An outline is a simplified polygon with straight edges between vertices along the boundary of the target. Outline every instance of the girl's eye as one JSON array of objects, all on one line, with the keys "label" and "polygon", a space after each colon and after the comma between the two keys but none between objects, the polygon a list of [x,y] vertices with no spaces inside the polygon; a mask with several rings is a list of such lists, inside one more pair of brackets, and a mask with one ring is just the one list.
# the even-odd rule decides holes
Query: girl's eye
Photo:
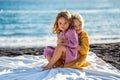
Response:
[{"label": "girl's eye", "polygon": [[77,28],[77,26],[74,27]]},{"label": "girl's eye", "polygon": [[59,24],[61,24],[60,22]]},{"label": "girl's eye", "polygon": [[63,23],[66,24],[67,24],[67,22]]},{"label": "girl's eye", "polygon": [[81,26],[81,24],[78,25]]}]

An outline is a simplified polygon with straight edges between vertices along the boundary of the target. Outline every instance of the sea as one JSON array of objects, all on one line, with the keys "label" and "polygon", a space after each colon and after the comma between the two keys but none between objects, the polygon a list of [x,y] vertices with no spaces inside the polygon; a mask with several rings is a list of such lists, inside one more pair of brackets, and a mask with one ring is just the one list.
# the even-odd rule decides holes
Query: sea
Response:
[{"label": "sea", "polygon": [[57,13],[63,10],[67,10],[72,14],[74,13],[81,14],[85,21],[84,28],[85,31],[88,32],[90,43],[90,44],[101,43],[107,43],[120,42],[120,0],[0,0],[0,47],[42,47],[50,45],[56,46],[56,38],[57,40],[56,34],[52,34],[53,23],[54,23]]}]

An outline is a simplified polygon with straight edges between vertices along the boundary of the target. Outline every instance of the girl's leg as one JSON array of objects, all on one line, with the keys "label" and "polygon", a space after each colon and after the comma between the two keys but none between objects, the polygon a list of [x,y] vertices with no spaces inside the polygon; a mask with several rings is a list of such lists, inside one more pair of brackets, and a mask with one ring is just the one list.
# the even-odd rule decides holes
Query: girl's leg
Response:
[{"label": "girl's leg", "polygon": [[48,61],[49,63],[51,59],[51,57],[50,56],[46,56],[46,58]]},{"label": "girl's leg", "polygon": [[66,47],[64,46],[57,46],[54,52],[53,57],[51,57],[50,62],[46,65],[48,66],[46,66],[42,69],[45,70],[52,68],[55,63],[64,55],[65,55],[66,51]]}]

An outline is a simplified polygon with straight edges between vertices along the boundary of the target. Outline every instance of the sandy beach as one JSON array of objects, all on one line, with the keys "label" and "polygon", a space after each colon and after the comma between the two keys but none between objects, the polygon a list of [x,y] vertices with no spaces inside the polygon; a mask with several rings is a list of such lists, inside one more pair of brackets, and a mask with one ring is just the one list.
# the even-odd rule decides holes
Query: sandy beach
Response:
[{"label": "sandy beach", "polygon": [[[120,70],[120,42],[118,43],[113,43],[99,44],[91,44],[90,47],[90,51],[94,52],[96,55],[108,63],[109,63],[115,67]],[[44,47],[40,48],[0,48],[0,56],[9,56],[10,57],[22,55],[41,55],[43,52]]]}]

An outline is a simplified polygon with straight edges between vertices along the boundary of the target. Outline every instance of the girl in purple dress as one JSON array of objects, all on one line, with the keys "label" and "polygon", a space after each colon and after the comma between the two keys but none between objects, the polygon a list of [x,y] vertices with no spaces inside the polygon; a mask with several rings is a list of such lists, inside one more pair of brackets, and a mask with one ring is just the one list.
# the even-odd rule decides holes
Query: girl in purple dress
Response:
[{"label": "girl in purple dress", "polygon": [[49,46],[44,49],[44,53],[43,53],[47,59],[49,63],[42,69],[45,70],[55,67],[53,66],[62,58],[64,62],[62,63],[65,64],[74,60],[78,57],[78,51],[76,47],[78,46],[78,37],[76,33],[73,28],[72,28],[70,24],[71,20],[71,16],[69,12],[67,11],[61,11],[63,12],[59,12],[56,18],[53,29],[53,33],[57,34],[58,41],[56,42],[58,42],[56,47]]}]

